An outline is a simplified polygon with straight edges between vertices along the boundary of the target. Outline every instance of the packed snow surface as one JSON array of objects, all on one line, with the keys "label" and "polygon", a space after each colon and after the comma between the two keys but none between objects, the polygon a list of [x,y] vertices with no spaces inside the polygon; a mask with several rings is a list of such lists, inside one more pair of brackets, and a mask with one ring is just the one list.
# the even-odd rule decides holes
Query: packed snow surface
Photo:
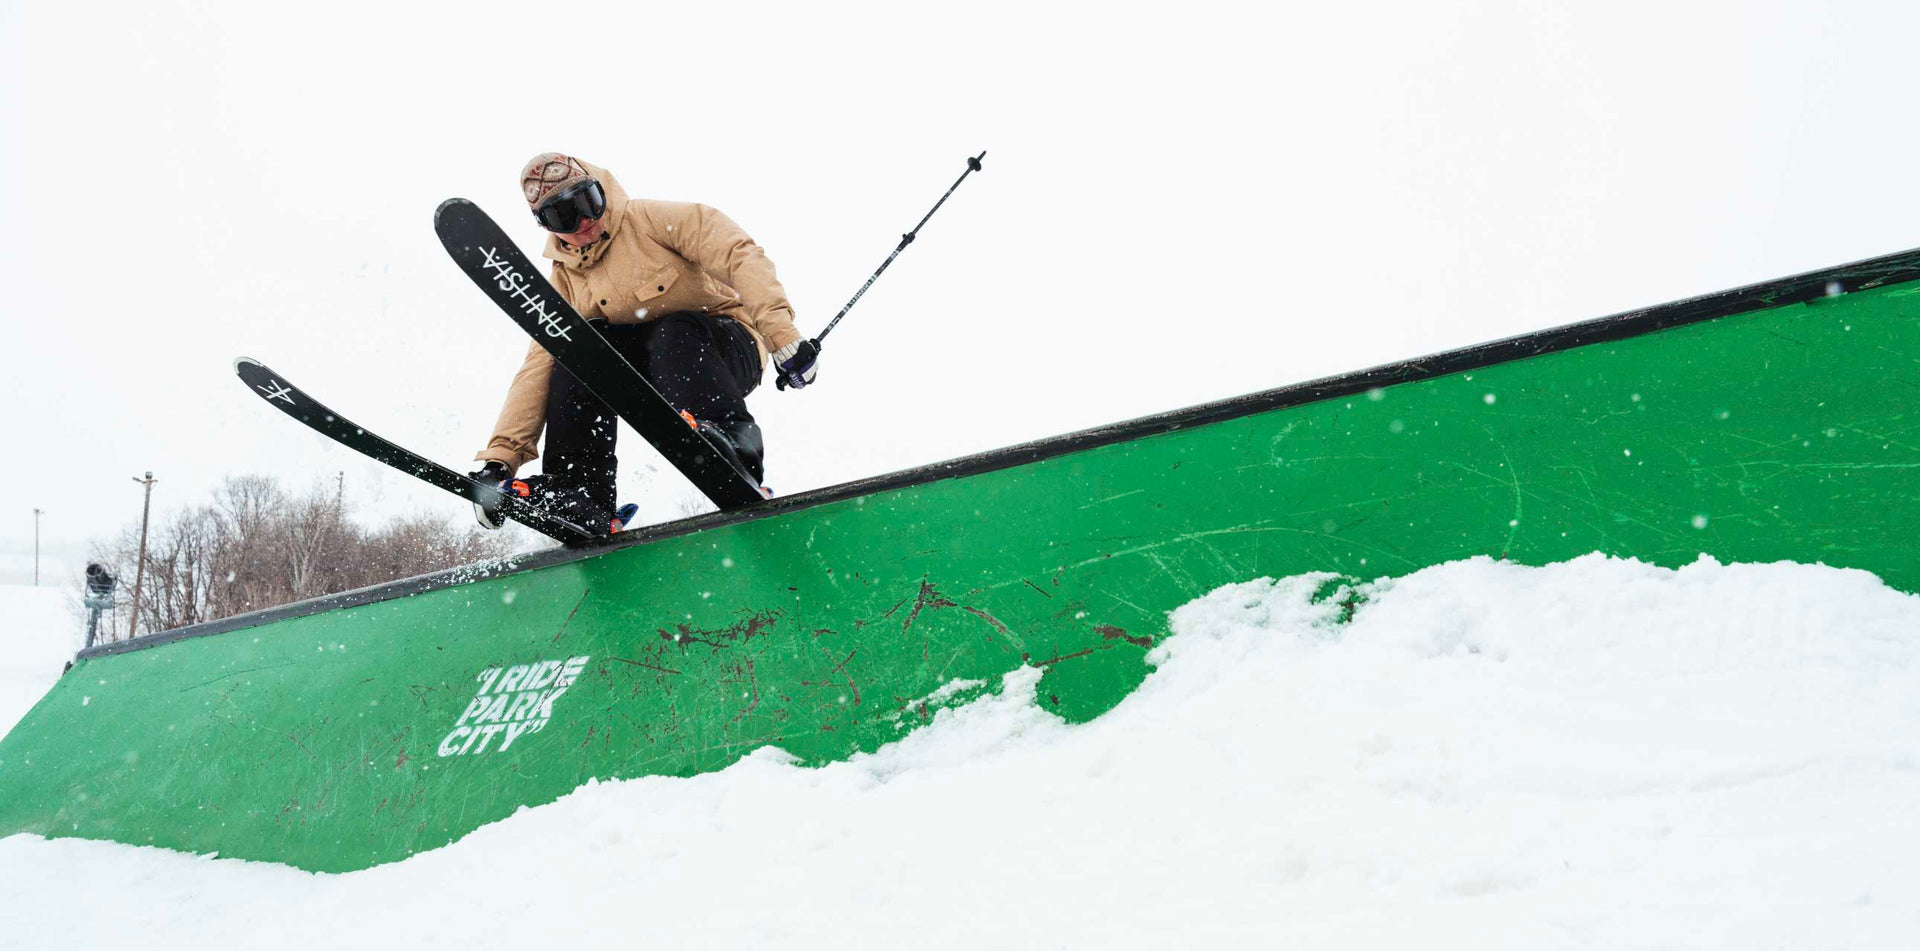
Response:
[{"label": "packed snow surface", "polygon": [[73,597],[72,590],[48,586],[0,585],[0,736],[4,735],[39,699],[84,644],[84,632],[69,605]]},{"label": "packed snow surface", "polygon": [[28,947],[704,947],[1035,947],[1920,948],[1920,602],[1865,573],[1794,564],[1721,565],[1706,559],[1677,571],[1595,556],[1543,568],[1466,560],[1340,592],[1326,575],[1250,581],[1216,590],[1175,611],[1147,682],[1116,709],[1088,725],[1068,725],[1034,705],[1033,669],[873,755],[809,770],[768,748],[710,776],[600,783],[490,826],[447,848],[363,872],[335,876],[107,843],[14,836],[0,843],[0,916]]}]

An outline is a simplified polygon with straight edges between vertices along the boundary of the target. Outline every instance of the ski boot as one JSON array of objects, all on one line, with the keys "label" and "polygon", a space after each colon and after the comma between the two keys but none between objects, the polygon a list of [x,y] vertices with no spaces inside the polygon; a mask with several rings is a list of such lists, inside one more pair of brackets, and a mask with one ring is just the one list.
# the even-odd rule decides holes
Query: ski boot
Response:
[{"label": "ski boot", "polygon": [[617,533],[623,530],[631,521],[638,512],[638,504],[629,502],[622,505],[617,509],[611,524],[611,533]]},{"label": "ski boot", "polygon": [[[619,506],[611,513],[591,498],[584,488],[565,484],[544,474],[502,481],[496,486],[504,493],[514,495],[552,514],[589,530],[617,533],[637,514],[638,504],[630,503]],[[488,510],[479,503],[474,504],[475,509],[484,527],[497,528],[504,523],[504,516]]]},{"label": "ski boot", "polygon": [[638,504],[630,503],[610,508],[596,499],[594,492],[574,480],[542,475],[529,477],[525,481],[530,492],[529,501],[552,514],[597,532],[616,533],[637,513]]},{"label": "ski boot", "polygon": [[764,498],[772,498],[772,492],[762,483],[764,446],[760,429],[752,419],[723,423],[696,418],[690,411],[682,410],[680,415],[689,426],[702,434],[718,450],[725,461],[758,489]]}]

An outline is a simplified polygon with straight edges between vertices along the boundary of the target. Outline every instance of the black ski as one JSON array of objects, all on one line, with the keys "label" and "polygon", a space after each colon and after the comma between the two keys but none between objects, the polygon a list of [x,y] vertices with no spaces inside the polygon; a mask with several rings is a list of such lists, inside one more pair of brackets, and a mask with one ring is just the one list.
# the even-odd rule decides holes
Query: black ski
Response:
[{"label": "black ski", "polygon": [[688,425],[675,408],[555,290],[498,225],[483,211],[466,199],[454,198],[443,202],[435,212],[435,229],[445,247],[465,274],[579,381],[652,445],[722,510],[736,509],[765,499],[760,487],[732,465],[703,435]]},{"label": "black ski", "polygon": [[257,361],[243,356],[235,361],[235,372],[257,395],[290,417],[356,451],[467,500],[492,507],[509,517],[563,543],[577,544],[598,538],[602,535],[555,516],[515,496],[504,494],[494,487],[476,481],[399,446],[355,424],[315,400]]}]

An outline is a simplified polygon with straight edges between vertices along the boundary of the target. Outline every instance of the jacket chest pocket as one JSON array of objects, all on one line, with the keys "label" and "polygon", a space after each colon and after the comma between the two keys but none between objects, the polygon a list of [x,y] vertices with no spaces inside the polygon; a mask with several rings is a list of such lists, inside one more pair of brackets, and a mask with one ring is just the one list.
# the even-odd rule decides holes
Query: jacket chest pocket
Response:
[{"label": "jacket chest pocket", "polygon": [[657,300],[672,291],[680,277],[679,269],[668,266],[631,283],[614,278],[597,278],[592,283],[592,302],[607,319],[616,323],[634,322],[658,315]]},{"label": "jacket chest pocket", "polygon": [[636,302],[643,302],[662,295],[671,290],[681,275],[681,268],[669,265],[655,271],[635,283],[631,289]]}]

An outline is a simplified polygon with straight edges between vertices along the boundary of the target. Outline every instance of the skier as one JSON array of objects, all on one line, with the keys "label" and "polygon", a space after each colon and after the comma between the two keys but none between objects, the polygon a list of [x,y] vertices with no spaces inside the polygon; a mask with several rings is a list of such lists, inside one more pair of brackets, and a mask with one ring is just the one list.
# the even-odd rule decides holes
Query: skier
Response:
[{"label": "skier", "polygon": [[[786,386],[798,389],[816,380],[817,349],[804,346],[785,293],[762,249],[733,220],[707,205],[630,198],[609,172],[561,152],[542,152],[521,170],[521,189],[536,219],[549,233],[544,256],[553,260],[554,287],[739,469],[759,484],[764,470],[761,432],[744,399],[758,384],[769,357]],[[509,489],[582,526],[618,531],[631,506],[615,512],[616,416],[535,341],[513,380],[490,441],[474,458],[484,464],[472,478]],[[515,481],[516,470],[534,458],[543,426],[547,435],[543,475]],[[475,505],[483,525],[498,528],[502,517]]]}]

